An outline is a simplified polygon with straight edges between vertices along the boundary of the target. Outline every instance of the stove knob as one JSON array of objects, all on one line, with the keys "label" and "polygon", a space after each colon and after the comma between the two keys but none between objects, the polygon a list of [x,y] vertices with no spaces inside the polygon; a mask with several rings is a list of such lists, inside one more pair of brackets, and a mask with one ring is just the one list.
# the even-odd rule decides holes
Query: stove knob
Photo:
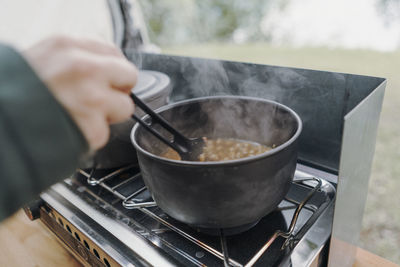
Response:
[{"label": "stove knob", "polygon": [[43,200],[39,199],[40,200],[36,200],[29,203],[23,208],[25,213],[28,217],[32,221],[37,219],[40,218],[40,207],[44,204]]}]

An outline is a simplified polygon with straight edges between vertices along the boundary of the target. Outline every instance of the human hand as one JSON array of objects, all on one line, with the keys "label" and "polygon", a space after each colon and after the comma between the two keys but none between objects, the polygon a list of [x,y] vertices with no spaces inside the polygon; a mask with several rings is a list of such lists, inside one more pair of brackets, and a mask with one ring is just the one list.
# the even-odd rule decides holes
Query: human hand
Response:
[{"label": "human hand", "polygon": [[128,119],[134,110],[134,105],[128,94],[136,83],[137,77],[137,70],[133,64],[126,60],[120,51],[114,46],[91,40],[81,40],[65,37],[51,37],[22,52],[24,56],[31,66],[61,104],[69,113],[80,129],[88,142],[91,149],[95,150],[100,148],[106,144],[110,133],[109,124],[118,122]]}]

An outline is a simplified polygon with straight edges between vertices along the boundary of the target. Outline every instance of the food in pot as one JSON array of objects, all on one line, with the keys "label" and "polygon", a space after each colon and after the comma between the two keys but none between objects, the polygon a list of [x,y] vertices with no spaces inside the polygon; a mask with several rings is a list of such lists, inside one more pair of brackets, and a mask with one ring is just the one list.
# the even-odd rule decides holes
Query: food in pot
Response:
[{"label": "food in pot", "polygon": [[[199,157],[199,161],[205,162],[214,161],[222,161],[233,160],[257,155],[265,152],[272,149],[272,148],[255,142],[251,142],[237,139],[219,138],[215,139],[209,139],[205,138],[205,145],[203,149],[203,153]],[[181,160],[180,156],[176,151],[170,148],[160,156],[170,159],[177,160]]]}]

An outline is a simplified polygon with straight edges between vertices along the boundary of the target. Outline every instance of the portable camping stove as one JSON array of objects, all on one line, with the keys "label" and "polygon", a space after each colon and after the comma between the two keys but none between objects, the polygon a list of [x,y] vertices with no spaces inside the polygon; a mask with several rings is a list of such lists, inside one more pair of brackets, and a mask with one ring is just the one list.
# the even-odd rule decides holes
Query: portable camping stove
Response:
[{"label": "portable camping stove", "polygon": [[275,211],[263,218],[253,227],[241,233],[230,233],[228,229],[221,229],[211,235],[174,220],[158,208],[144,184],[138,166],[132,165],[116,170],[78,170],[75,176],[56,185],[41,195],[41,201],[26,209],[31,218],[39,218],[54,233],[70,252],[85,265],[96,266],[261,266],[318,266],[326,260],[323,252],[331,233],[335,187],[330,182],[335,182],[335,176],[299,165],[289,192]]}]

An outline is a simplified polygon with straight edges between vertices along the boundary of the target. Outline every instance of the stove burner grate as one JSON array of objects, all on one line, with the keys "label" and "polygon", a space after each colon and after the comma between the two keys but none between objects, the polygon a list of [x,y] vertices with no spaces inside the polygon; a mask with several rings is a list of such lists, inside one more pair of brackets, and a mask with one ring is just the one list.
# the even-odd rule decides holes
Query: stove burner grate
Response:
[{"label": "stove burner grate", "polygon": [[[307,188],[309,192],[299,201],[294,199],[286,195],[285,200],[292,205],[277,208],[281,211],[291,209],[295,210],[288,230],[283,229],[277,230],[246,264],[241,264],[237,261],[229,257],[227,242],[227,233],[223,233],[225,229],[220,229],[219,233],[221,249],[218,250],[206,243],[201,241],[195,237],[179,227],[179,223],[174,224],[166,220],[152,211],[151,208],[158,206],[152,199],[145,185],[133,187],[130,191],[126,191],[127,185],[136,180],[141,179],[140,171],[133,172],[133,175],[130,175],[134,169],[139,167],[135,164],[112,171],[106,171],[93,169],[89,170],[78,170],[78,172],[86,178],[88,184],[94,187],[101,187],[116,197],[114,202],[121,201],[122,206],[126,209],[137,209],[149,216],[165,227],[171,230],[215,256],[224,262],[224,266],[253,266],[276,241],[279,237],[284,240],[280,250],[288,249],[292,250],[307,231],[325,209],[330,202],[330,198],[326,198],[318,207],[312,204],[308,205],[309,200],[318,192],[321,192],[322,180],[309,175],[293,181],[294,184]],[[300,212],[304,209],[309,210],[312,214],[302,226],[296,229],[296,225]]]}]

